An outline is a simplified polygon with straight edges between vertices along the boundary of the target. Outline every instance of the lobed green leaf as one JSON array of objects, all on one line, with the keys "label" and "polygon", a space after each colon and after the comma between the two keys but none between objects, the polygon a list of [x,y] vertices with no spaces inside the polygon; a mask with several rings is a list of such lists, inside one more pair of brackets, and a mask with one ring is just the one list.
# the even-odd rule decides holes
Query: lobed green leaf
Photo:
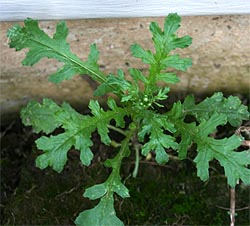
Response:
[{"label": "lobed green leaf", "polygon": [[105,167],[112,167],[112,171],[108,179],[104,183],[96,185],[86,189],[84,193],[84,197],[87,197],[93,200],[96,199],[101,198],[99,204],[92,209],[83,211],[77,218],[75,222],[77,226],[78,225],[124,225],[116,216],[114,208],[114,200],[113,196],[115,192],[123,198],[129,197],[129,192],[127,188],[122,184],[120,174],[120,169],[122,161],[124,157],[128,156],[129,150],[129,143],[133,134],[131,130],[127,137],[122,141],[121,147],[117,155],[113,159],[109,159],[105,161]]},{"label": "lobed green leaf", "polygon": [[29,18],[24,21],[24,27],[19,26],[21,25],[16,25],[9,29],[7,33],[7,37],[9,38],[10,42],[9,44],[10,48],[14,48],[18,51],[24,48],[28,48],[29,50],[26,55],[25,59],[22,61],[23,65],[32,66],[43,58],[53,58],[65,64],[63,67],[59,68],[57,72],[51,75],[49,79],[51,82],[58,83],[64,80],[67,80],[78,74],[88,74],[97,81],[101,82],[105,82],[105,75],[101,72],[99,70],[97,63],[98,56],[98,52],[95,44],[90,47],[90,53],[88,58],[86,62],[84,62],[71,52],[70,47],[66,40],[68,33],[68,29],[64,21],[57,24],[56,28],[56,32],[52,38],[47,35],[44,31],[39,28],[37,21]]},{"label": "lobed green leaf", "polygon": [[125,123],[123,117],[128,113],[123,109],[118,107],[113,99],[109,98],[108,104],[111,110],[105,111],[102,109],[97,101],[90,101],[89,107],[93,115],[94,116],[84,116],[75,111],[69,104],[65,103],[60,106],[48,99],[44,99],[42,104],[32,101],[27,107],[22,110],[22,120],[27,125],[31,125],[38,132],[42,131],[50,134],[56,127],[61,127],[66,131],[58,135],[47,137],[43,136],[36,141],[37,147],[38,149],[43,150],[44,153],[39,156],[36,161],[37,166],[43,169],[50,166],[57,172],[61,172],[67,161],[67,153],[73,146],[80,151],[80,159],[83,164],[88,166],[91,162],[93,155],[90,148],[93,144],[91,140],[91,134],[97,129],[102,141],[107,145],[111,141],[108,135],[108,127],[109,123],[112,119],[116,121],[116,126],[124,127]]},{"label": "lobed green leaf", "polygon": [[155,151],[156,155],[156,160],[159,164],[163,164],[167,162],[168,160],[168,156],[165,149],[170,148],[177,149],[178,145],[175,141],[175,138],[172,136],[164,134],[164,130],[167,130],[171,132],[175,132],[175,129],[173,124],[168,121],[166,116],[158,115],[157,117],[157,114],[150,111],[147,111],[143,113],[144,117],[143,121],[142,122],[142,128],[140,132],[139,130],[138,136],[140,141],[143,141],[146,134],[150,135],[149,137],[149,141],[144,144],[142,148],[142,153],[145,157],[150,151]]},{"label": "lobed green leaf", "polygon": [[100,136],[101,136],[101,141],[105,144],[110,144],[111,141],[108,135],[109,131],[108,126],[111,119],[114,119],[116,121],[116,125],[123,127],[124,127],[124,118],[123,120],[124,115],[124,111],[123,109],[116,106],[114,106],[114,100],[112,103],[113,111],[109,111],[105,112],[100,106],[98,102],[99,101],[91,100],[89,104],[89,108],[91,109],[91,113],[93,114],[95,118],[98,122],[96,125],[96,127]]},{"label": "lobed green leaf", "polygon": [[40,169],[44,169],[50,166],[57,172],[60,173],[63,169],[67,161],[67,153],[73,144],[74,142],[72,134],[64,133],[56,136],[52,136],[48,137],[43,136],[36,141],[37,148],[44,151],[43,155],[38,156],[36,160],[36,166],[40,168]]},{"label": "lobed green leaf", "polygon": [[[181,135],[181,141],[178,146],[178,150],[179,158],[182,159],[186,157],[188,148],[191,144],[191,143],[195,143],[197,146],[197,155],[194,161],[196,163],[197,171],[197,175],[203,180],[207,180],[209,177],[209,162],[215,159],[219,161],[220,165],[224,167],[226,178],[227,176],[228,183],[231,187],[235,187],[239,180],[241,180],[246,184],[250,184],[250,170],[248,167],[250,163],[250,155],[248,151],[239,152],[235,151],[241,144],[243,139],[239,136],[234,135],[228,138],[220,139],[215,139],[210,136],[216,129],[220,125],[224,125],[227,121],[227,116],[221,113],[215,113],[207,120],[202,120],[198,126],[194,123],[185,123],[184,120],[185,114],[184,116],[183,111],[184,107],[179,101],[173,108],[167,115],[168,115],[170,122],[175,121],[175,126],[178,133],[175,134],[175,136]],[[182,111],[183,117],[180,117]]]},{"label": "lobed green leaf", "polygon": [[181,17],[176,13],[171,13],[165,18],[164,27],[164,35],[168,37],[171,37],[172,33],[173,34],[179,29],[181,21]]},{"label": "lobed green leaf", "polygon": [[179,29],[181,21],[181,17],[174,13],[175,14],[170,14],[165,18],[164,25],[164,30],[162,31],[158,24],[156,22],[152,22],[150,26],[150,31],[152,32],[154,45],[155,45],[156,53],[157,58],[166,57],[169,53],[170,51],[175,49],[178,48],[185,48],[189,46],[192,42],[192,38],[188,36],[183,36],[185,37],[178,38],[175,32]]},{"label": "lobed green leaf", "polygon": [[249,152],[245,151],[246,152],[237,152],[233,150],[238,148],[242,142],[242,138],[234,135],[229,138],[225,138],[220,140],[216,140],[212,138],[208,138],[197,141],[197,148],[198,152],[197,156],[194,160],[197,165],[197,175],[203,180],[207,180],[209,176],[208,170],[209,166],[208,162],[214,158],[218,160],[219,162],[224,168],[228,183],[231,187],[235,187],[240,179],[246,184],[250,184],[250,169],[247,167],[250,163]]},{"label": "lobed green leaf", "polygon": [[240,125],[241,124],[243,120],[249,120],[250,115],[248,111],[247,106],[243,105],[238,97],[234,96],[230,96],[227,98],[223,97],[223,95],[221,92],[217,92],[212,96],[207,98],[203,101],[198,104],[195,104],[195,101],[193,96],[187,96],[183,104],[184,108],[185,114],[189,114],[195,116],[200,122],[204,120],[208,120],[212,115],[216,113],[224,115],[227,119],[227,120],[231,125],[236,127]]},{"label": "lobed green leaf", "polygon": [[122,226],[124,225],[120,219],[116,216],[116,213],[114,207],[114,200],[113,195],[106,195],[100,200],[99,204],[92,209],[81,212],[77,218],[76,217],[75,224],[78,226],[104,226],[109,225]]}]

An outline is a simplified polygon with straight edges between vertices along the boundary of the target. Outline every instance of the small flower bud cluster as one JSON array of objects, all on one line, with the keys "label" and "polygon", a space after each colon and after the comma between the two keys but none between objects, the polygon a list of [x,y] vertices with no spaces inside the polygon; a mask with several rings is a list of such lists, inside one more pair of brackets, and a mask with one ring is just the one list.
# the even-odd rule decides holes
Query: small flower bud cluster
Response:
[{"label": "small flower bud cluster", "polygon": [[151,100],[150,99],[148,96],[148,95],[145,94],[143,97],[143,98],[140,99],[139,103],[140,107],[147,108],[151,106],[152,104]]}]

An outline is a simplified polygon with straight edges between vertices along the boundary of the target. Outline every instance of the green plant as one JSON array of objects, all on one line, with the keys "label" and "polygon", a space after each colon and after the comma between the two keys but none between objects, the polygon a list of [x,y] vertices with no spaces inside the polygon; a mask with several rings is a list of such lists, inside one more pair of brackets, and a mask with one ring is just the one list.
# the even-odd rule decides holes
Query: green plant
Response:
[{"label": "green plant", "polygon": [[[156,163],[165,164],[169,158],[166,150],[170,149],[175,150],[180,160],[186,159],[189,146],[196,144],[197,154],[194,160],[197,168],[197,175],[204,181],[209,178],[209,162],[215,158],[224,169],[228,184],[233,188],[240,179],[246,184],[250,184],[250,155],[249,151],[238,152],[234,150],[242,144],[243,137],[239,135],[233,135],[227,138],[215,139],[212,135],[218,126],[222,126],[228,123],[235,127],[239,126],[243,120],[249,119],[249,113],[246,106],[242,105],[238,97],[230,96],[226,98],[219,92],[197,104],[192,95],[186,97],[183,103],[179,101],[174,103],[171,110],[165,111],[162,102],[167,100],[170,89],[167,85],[179,82],[177,75],[168,69],[174,69],[185,71],[191,66],[192,62],[190,58],[182,58],[177,54],[171,54],[176,48],[187,48],[193,40],[189,36],[177,37],[176,32],[180,26],[181,18],[176,14],[170,14],[166,17],[163,31],[156,22],[151,22],[150,29],[152,34],[155,51],[145,50],[138,44],[131,45],[131,51],[133,56],[142,60],[142,62],[149,65],[148,75],[135,68],[129,68],[129,81],[122,70],[118,70],[117,75],[112,74],[106,75],[100,71],[97,62],[99,53],[95,44],[90,46],[90,52],[87,60],[83,61],[71,52],[70,47],[66,40],[68,30],[64,22],[58,22],[54,36],[50,37],[39,28],[37,20],[26,19],[23,27],[16,25],[9,29],[7,35],[10,41],[9,45],[18,51],[25,48],[30,48],[22,64],[32,66],[44,57],[55,59],[65,64],[49,77],[49,81],[56,83],[69,79],[78,74],[87,74],[93,79],[100,83],[94,94],[100,96],[110,93],[115,94],[116,98],[109,97],[107,103],[109,109],[105,111],[96,100],[90,100],[89,105],[92,115],[84,115],[77,113],[69,104],[64,103],[60,106],[48,98],[41,103],[32,100],[21,112],[22,121],[27,126],[32,126],[37,133],[42,132],[47,134],[36,140],[37,148],[44,152],[36,159],[36,164],[39,168],[44,169],[49,166],[59,173],[62,171],[67,161],[67,152],[74,146],[80,153],[80,159],[83,165],[89,166],[93,157],[91,149],[92,143],[91,137],[93,132],[97,130],[103,143],[110,146],[112,142],[109,136],[109,130],[114,130],[121,133],[124,137],[114,158],[105,160],[105,166],[112,168],[110,175],[104,183],[94,185],[86,189],[83,195],[92,200],[101,199],[93,209],[82,211],[75,221],[76,225],[123,225],[122,221],[117,217],[114,207],[114,193],[123,198],[129,197],[129,189],[123,184],[120,174],[120,170],[123,159],[135,152],[136,162],[133,177],[137,174],[140,153],[146,157],[152,150],[155,154]],[[50,135],[59,126],[65,131],[57,135]],[[191,122],[186,122],[186,118],[191,115],[196,119]],[[125,117],[129,118],[130,124],[126,126]],[[164,82],[166,86],[160,86],[158,82]],[[111,122],[115,122],[115,127]]]}]

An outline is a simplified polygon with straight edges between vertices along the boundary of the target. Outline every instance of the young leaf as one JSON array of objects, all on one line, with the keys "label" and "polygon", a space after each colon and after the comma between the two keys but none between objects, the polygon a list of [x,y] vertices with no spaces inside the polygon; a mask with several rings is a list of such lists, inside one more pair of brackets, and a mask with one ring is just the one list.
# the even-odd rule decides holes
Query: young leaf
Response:
[{"label": "young leaf", "polygon": [[123,118],[125,115],[124,109],[118,107],[114,105],[114,100],[113,103],[110,105],[113,107],[112,111],[108,111],[106,112],[102,109],[97,101],[93,100],[91,100],[89,104],[89,109],[90,107],[91,111],[96,121],[97,119],[98,123],[96,123],[96,127],[100,136],[101,136],[101,141],[105,144],[110,144],[111,141],[108,135],[109,131],[108,126],[111,119],[114,119],[116,121],[116,125],[123,127],[124,125],[124,120]]},{"label": "young leaf", "polygon": [[179,28],[180,27],[181,17],[176,14],[170,14],[165,18],[164,25],[164,30],[162,31],[159,26],[156,22],[152,22],[150,26],[150,30],[153,36],[153,41],[155,46],[156,52],[156,56],[159,57],[164,58],[168,55],[170,51],[175,49],[178,48],[185,48],[189,46],[192,42],[192,38],[188,36],[183,36],[185,37],[178,38],[175,33]]},{"label": "young leaf", "polygon": [[169,37],[173,34],[179,29],[181,21],[181,17],[176,14],[178,13],[171,13],[165,18],[164,27],[164,35],[168,37]]},{"label": "young leaf", "polygon": [[[169,55],[170,51],[179,48],[184,48],[190,45],[192,41],[191,37],[185,36],[180,38],[179,39],[175,33],[180,26],[181,18],[176,14],[170,14],[165,18],[164,28],[163,32],[156,22],[152,22],[150,26],[150,30],[153,35],[153,40],[155,48],[155,53],[149,50],[144,50],[140,45],[136,44],[131,46],[132,56],[139,58],[145,63],[150,65],[149,70],[149,74],[147,80],[145,81],[142,80],[146,88],[147,93],[154,94],[158,92],[159,88],[156,83],[158,81],[163,79],[166,82],[174,84],[180,80],[173,74],[170,74],[169,77],[163,76],[169,73],[165,70],[169,68],[174,68],[179,70],[186,71],[189,66],[193,65],[191,59],[187,58],[180,58],[179,55]],[[132,97],[128,99],[133,99]]]},{"label": "young leaf", "polygon": [[75,75],[80,74],[88,74],[97,81],[101,82],[105,82],[105,76],[99,69],[96,63],[98,56],[98,52],[95,45],[92,45],[90,49],[91,51],[87,61],[85,62],[81,61],[76,55],[71,52],[69,45],[66,40],[68,33],[68,29],[66,26],[65,22],[58,23],[56,28],[56,32],[52,39],[43,31],[38,27],[38,22],[29,18],[24,21],[24,27],[17,25],[8,30],[7,35],[10,41],[9,45],[11,49],[14,48],[18,51],[24,48],[29,48],[26,58],[22,61],[23,65],[31,66],[38,62],[42,58],[46,57],[49,58],[53,58],[59,61],[64,63],[64,66],[60,68],[57,72],[50,76],[49,80],[52,82],[57,83],[71,78]]},{"label": "young leaf", "polygon": [[164,130],[167,130],[171,132],[175,132],[175,130],[174,125],[167,121],[165,115],[164,117],[160,115],[157,118],[157,114],[150,111],[147,111],[143,113],[144,117],[144,118],[142,122],[142,129],[138,134],[140,140],[143,141],[146,134],[149,134],[149,141],[143,145],[142,150],[142,154],[146,156],[150,151],[155,151],[156,155],[156,160],[159,164],[163,164],[167,162],[168,160],[168,156],[165,150],[165,148],[170,148],[177,149],[178,145],[175,141],[174,137],[164,134]]}]

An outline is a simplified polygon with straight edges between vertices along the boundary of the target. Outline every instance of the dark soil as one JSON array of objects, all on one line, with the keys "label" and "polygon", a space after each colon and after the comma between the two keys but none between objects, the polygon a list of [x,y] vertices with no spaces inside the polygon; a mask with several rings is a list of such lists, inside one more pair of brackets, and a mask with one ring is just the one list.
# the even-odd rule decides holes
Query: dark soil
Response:
[{"label": "dark soil", "polygon": [[[117,151],[110,147],[106,147],[101,143],[98,134],[93,134],[94,144],[93,151],[95,156],[91,166],[86,168],[80,164],[78,151],[71,150],[68,155],[68,162],[62,173],[58,174],[50,169],[41,170],[35,167],[35,158],[41,153],[36,149],[34,141],[40,136],[33,133],[31,128],[23,127],[19,119],[15,119],[9,125],[1,127],[1,225],[74,225],[74,220],[81,211],[93,207],[97,202],[85,199],[82,195],[86,187],[103,182],[108,176],[111,170],[104,167],[104,161]],[[142,156],[138,175],[136,179],[131,177],[134,165],[134,156],[125,159],[122,168],[122,177],[130,191],[131,198],[127,199],[116,198],[116,212],[126,225],[229,225],[230,221],[228,211],[230,206],[229,188],[223,175],[223,170],[215,161],[211,164],[209,181],[203,183],[196,175],[195,166],[191,159],[196,151],[190,150],[190,160],[182,161],[170,160],[165,166],[160,166],[155,163],[154,158],[147,160]],[[250,225],[250,188],[239,183],[236,188],[237,225]],[[221,137],[233,132],[231,128],[224,128],[215,135]],[[118,134],[112,134],[114,139]]]}]

